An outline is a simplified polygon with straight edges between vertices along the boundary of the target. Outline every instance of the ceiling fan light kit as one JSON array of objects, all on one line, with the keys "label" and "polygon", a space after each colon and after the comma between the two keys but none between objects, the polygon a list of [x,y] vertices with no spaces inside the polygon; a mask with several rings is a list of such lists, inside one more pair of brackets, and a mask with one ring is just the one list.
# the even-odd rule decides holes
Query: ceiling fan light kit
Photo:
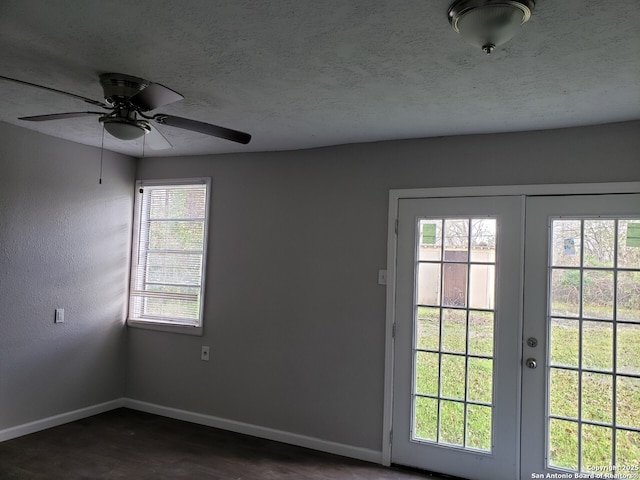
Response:
[{"label": "ceiling fan light kit", "polygon": [[104,102],[91,99],[72,93],[0,75],[2,79],[72,97],[107,110],[103,112],[92,111],[78,112],[71,112],[23,117],[19,120],[34,121],[47,121],[98,115],[99,121],[107,132],[117,139],[128,141],[137,139],[147,135],[150,148],[157,150],[171,148],[169,141],[152,125],[151,121],[172,127],[193,131],[243,144],[250,143],[251,134],[203,122],[161,113],[147,115],[146,112],[183,99],[182,95],[167,87],[138,77],[116,73],[106,73],[99,76],[104,95]]},{"label": "ceiling fan light kit", "polygon": [[468,43],[482,49],[487,55],[491,54],[496,47],[505,43],[515,36],[521,26],[529,20],[535,5],[535,0],[520,0],[516,1],[504,0],[456,0],[450,7],[448,11],[449,22],[454,30]]},{"label": "ceiling fan light kit", "polygon": [[104,125],[105,130],[114,137],[118,139],[127,141],[137,139],[151,132],[151,127],[147,122],[140,120],[130,120],[125,118],[113,117],[102,117],[98,120]]}]

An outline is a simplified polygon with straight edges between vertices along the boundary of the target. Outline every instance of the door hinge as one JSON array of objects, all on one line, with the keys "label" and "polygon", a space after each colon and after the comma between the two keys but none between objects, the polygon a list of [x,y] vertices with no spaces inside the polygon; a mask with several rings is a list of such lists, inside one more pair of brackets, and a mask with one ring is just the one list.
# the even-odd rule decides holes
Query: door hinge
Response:
[{"label": "door hinge", "polygon": [[395,322],[392,326],[392,338],[395,339],[396,333],[396,326]]},{"label": "door hinge", "polygon": [[390,445],[393,441],[393,430],[391,429],[389,433],[389,439]]},{"label": "door hinge", "polygon": [[397,236],[398,232],[399,221],[397,217],[395,220],[395,233]]}]

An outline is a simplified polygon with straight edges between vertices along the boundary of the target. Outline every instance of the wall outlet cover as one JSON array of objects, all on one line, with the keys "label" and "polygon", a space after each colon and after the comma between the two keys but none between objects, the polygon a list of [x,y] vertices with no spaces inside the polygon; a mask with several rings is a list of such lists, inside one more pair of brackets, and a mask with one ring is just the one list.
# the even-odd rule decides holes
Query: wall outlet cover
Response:
[{"label": "wall outlet cover", "polygon": [[201,360],[206,361],[210,360],[209,359],[209,346],[202,346],[201,351]]}]

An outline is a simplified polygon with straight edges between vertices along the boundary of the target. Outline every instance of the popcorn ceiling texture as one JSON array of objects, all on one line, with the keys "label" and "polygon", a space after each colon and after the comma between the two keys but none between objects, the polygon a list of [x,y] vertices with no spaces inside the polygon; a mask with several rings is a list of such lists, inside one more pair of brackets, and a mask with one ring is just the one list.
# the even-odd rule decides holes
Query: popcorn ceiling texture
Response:
[{"label": "popcorn ceiling texture", "polygon": [[[555,128],[640,119],[640,5],[636,0],[538,1],[532,19],[519,34],[489,57],[465,43],[449,26],[446,15],[450,0],[367,0],[343,1],[283,0],[276,2],[241,0],[172,2],[168,0],[109,1],[89,0],[4,0],[0,5],[0,64],[4,75],[100,99],[99,73],[116,72],[143,77],[174,89],[186,96],[183,101],[160,108],[160,112],[196,119],[253,133],[254,139],[246,146],[169,127],[159,127],[175,148],[152,155],[182,155],[294,149],[379,140]],[[78,100],[0,80],[0,120],[81,143],[100,147],[103,132],[96,117],[33,123],[16,120],[21,116],[93,109]],[[120,142],[106,135],[105,148],[130,155],[142,156],[142,141]]]}]

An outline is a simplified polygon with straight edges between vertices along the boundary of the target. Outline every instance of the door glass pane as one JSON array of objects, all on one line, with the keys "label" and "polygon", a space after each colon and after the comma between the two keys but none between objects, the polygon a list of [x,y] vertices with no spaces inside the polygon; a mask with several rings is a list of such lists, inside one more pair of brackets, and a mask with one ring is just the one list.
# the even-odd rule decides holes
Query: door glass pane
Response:
[{"label": "door glass pane", "polygon": [[495,265],[470,265],[470,283],[469,287],[470,293],[469,304],[471,308],[486,309],[493,309],[493,303],[494,297],[493,293],[495,289]]},{"label": "door glass pane", "polygon": [[617,359],[617,372],[634,375],[640,374],[640,355],[639,351],[640,341],[640,325],[632,324],[625,324],[621,323],[617,325],[616,351]]},{"label": "door glass pane", "polygon": [[626,320],[640,323],[640,272],[636,271],[619,271],[617,275],[617,318],[620,320]]},{"label": "door glass pane", "polygon": [[436,219],[424,219],[419,221],[418,227],[419,237],[419,242],[418,259],[424,261],[440,261],[442,257],[442,220]]},{"label": "door glass pane", "polygon": [[449,261],[459,261],[464,262],[468,260],[469,232],[469,219],[445,219],[444,221],[445,229],[444,236],[445,262],[447,259],[447,253],[449,253]]},{"label": "door glass pane", "polygon": [[416,384],[415,388],[416,394],[427,395],[437,395],[439,378],[439,355],[436,353],[417,351],[416,354]]},{"label": "door glass pane", "polygon": [[640,323],[638,319],[640,300],[640,240],[635,240],[639,220],[607,218],[552,219],[549,276],[550,291],[549,300],[549,364],[547,368],[549,384],[547,436],[549,466],[587,473],[598,467],[613,465],[620,467],[634,465],[640,454],[640,362],[638,352],[640,341]]},{"label": "door glass pane", "polygon": [[[467,283],[468,265],[460,263],[445,263],[443,267],[443,286],[442,305],[454,307],[466,307],[468,298],[467,291]],[[462,252],[445,252],[445,260],[458,256]]]},{"label": "door glass pane", "polygon": [[599,370],[612,371],[613,367],[613,323],[607,322],[582,321],[582,368]]},{"label": "door glass pane", "polygon": [[440,313],[440,308],[421,307],[417,307],[416,327],[416,331],[415,335],[417,348],[427,350],[433,350],[437,351],[439,349]]},{"label": "door glass pane", "polygon": [[584,258],[583,265],[586,267],[613,267],[614,259],[614,250],[615,220],[606,220],[598,219],[596,220],[584,220],[584,237],[583,241],[584,245]]},{"label": "door glass pane", "polygon": [[599,467],[612,465],[613,452],[612,451],[612,435],[613,431],[611,428],[595,425],[585,424],[582,428],[581,470],[586,471],[593,471]]},{"label": "door glass pane", "polygon": [[564,369],[552,368],[550,371],[550,389],[558,393],[550,398],[550,413],[555,416],[571,418],[575,419],[579,418],[579,391],[578,372]]},{"label": "door glass pane", "polygon": [[627,220],[621,218],[618,222],[618,268],[623,268],[640,269],[640,219]]},{"label": "door glass pane", "polygon": [[583,316],[587,318],[606,319],[613,319],[613,305],[614,287],[613,271],[605,270],[584,270],[583,275],[583,291],[582,295],[583,305]]},{"label": "door glass pane", "polygon": [[492,390],[493,362],[491,359],[477,358],[468,358],[468,386],[467,399],[470,401],[490,404],[492,399]]},{"label": "door glass pane", "polygon": [[460,400],[464,400],[465,394],[465,383],[460,380],[465,378],[465,360],[464,356],[450,355],[441,355],[441,396],[448,398]]},{"label": "door glass pane", "polygon": [[636,429],[640,429],[640,403],[640,378],[620,376],[617,379],[617,389],[616,394],[618,399],[617,410],[617,421],[618,425],[624,426]]},{"label": "door glass pane", "polygon": [[579,269],[554,269],[551,270],[551,309],[551,316],[579,317],[580,313],[581,279],[581,273]]},{"label": "door glass pane", "polygon": [[469,310],[468,338],[468,350],[469,354],[474,355],[486,356],[490,357],[493,355],[494,333],[494,317],[493,312],[481,311],[477,311]]},{"label": "door glass pane", "polygon": [[491,407],[469,404],[467,406],[467,436],[466,443],[469,448],[488,451],[491,449],[491,419],[492,411]]},{"label": "door glass pane", "polygon": [[442,351],[448,352],[465,353],[466,341],[466,310],[442,309]]},{"label": "door glass pane", "polygon": [[435,306],[440,305],[441,273],[441,265],[438,263],[420,263],[418,267],[416,286],[417,292],[417,301],[418,305],[430,305]]},{"label": "door glass pane", "polygon": [[415,436],[420,439],[432,441],[437,441],[438,423],[438,402],[435,398],[417,397],[414,403],[414,412],[413,412]]},{"label": "door glass pane", "polygon": [[612,386],[613,376],[609,375],[590,372],[582,372],[582,389],[581,393],[582,403],[582,420],[611,424],[613,404],[612,399]]},{"label": "door glass pane", "polygon": [[620,466],[626,466],[634,473],[640,472],[640,433],[637,432],[618,429],[616,432],[616,464]]},{"label": "door glass pane", "polygon": [[464,403],[442,400],[440,403],[440,412],[439,439],[442,443],[462,446],[464,438]]},{"label": "door glass pane", "polygon": [[579,365],[580,324],[577,320],[552,318],[550,325],[550,360],[552,366],[568,366],[577,368]]},{"label": "door glass pane", "polygon": [[493,380],[495,277],[497,223],[495,218],[418,219],[419,238],[416,255],[416,275],[417,281],[415,313],[415,364],[413,382],[413,441],[430,442],[463,448],[491,452],[493,409]]},{"label": "door glass pane", "polygon": [[578,220],[554,220],[552,236],[552,247],[551,251],[552,257],[552,266],[579,266],[580,262],[581,248],[581,222]]},{"label": "door glass pane", "polygon": [[549,420],[549,466],[577,470],[579,451],[578,444],[579,426],[578,422],[568,421],[552,418]]},{"label": "door glass pane", "polygon": [[470,238],[471,242],[470,256],[471,262],[495,263],[496,230],[497,228],[496,219],[487,218],[483,219],[473,219],[471,222],[471,234]]}]

